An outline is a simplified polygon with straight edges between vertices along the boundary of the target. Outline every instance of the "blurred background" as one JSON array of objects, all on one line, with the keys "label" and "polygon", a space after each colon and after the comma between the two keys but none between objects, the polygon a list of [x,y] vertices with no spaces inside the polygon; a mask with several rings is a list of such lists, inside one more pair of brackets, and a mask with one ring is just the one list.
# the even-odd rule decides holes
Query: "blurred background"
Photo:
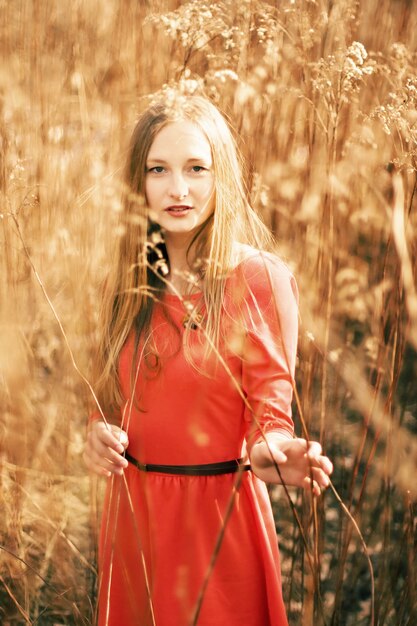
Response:
[{"label": "blurred background", "polygon": [[138,115],[155,91],[180,84],[186,92],[203,91],[230,117],[247,165],[245,176],[251,201],[277,237],[277,250],[295,272],[301,293],[301,322],[295,417],[297,431],[319,438],[335,463],[334,486],[315,504],[296,491],[290,493],[299,520],[281,487],[271,489],[282,556],[284,594],[292,626],[362,625],[412,626],[417,624],[417,238],[417,11],[413,0],[321,0],[241,1],[113,0],[1,0],[0,5],[0,187],[1,191],[0,338],[0,623],[4,625],[93,625],[96,593],[96,540],[101,487],[87,475],[81,457],[91,394],[76,368],[89,378],[101,287],[119,234],[121,178],[128,138]]}]

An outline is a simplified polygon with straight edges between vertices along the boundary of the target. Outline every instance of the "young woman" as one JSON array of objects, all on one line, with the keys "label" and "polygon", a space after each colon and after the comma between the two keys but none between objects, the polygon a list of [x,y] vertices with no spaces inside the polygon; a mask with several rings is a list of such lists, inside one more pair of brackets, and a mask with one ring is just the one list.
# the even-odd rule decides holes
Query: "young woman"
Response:
[{"label": "young woman", "polygon": [[304,486],[318,495],[328,484],[332,466],[319,445],[293,436],[291,405],[297,337],[297,292],[294,279],[286,266],[271,252],[272,240],[247,202],[235,144],[226,122],[217,109],[204,97],[175,94],[149,107],[140,118],[132,137],[127,164],[124,233],[119,242],[117,263],[107,285],[97,363],[97,393],[106,421],[98,411],[91,418],[84,457],[90,470],[109,478],[100,538],[99,626],[285,626],[287,622],[282,596],[279,559],[275,528],[265,482]]}]

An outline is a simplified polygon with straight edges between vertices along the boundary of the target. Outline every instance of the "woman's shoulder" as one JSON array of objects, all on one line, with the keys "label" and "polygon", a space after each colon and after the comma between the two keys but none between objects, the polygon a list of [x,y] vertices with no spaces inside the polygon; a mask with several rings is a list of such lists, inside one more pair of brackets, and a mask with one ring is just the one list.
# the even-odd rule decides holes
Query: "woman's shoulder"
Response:
[{"label": "woman's shoulder", "polygon": [[235,265],[231,273],[226,290],[231,302],[238,304],[244,302],[252,310],[269,310],[272,304],[281,308],[287,306],[298,307],[299,296],[296,281],[288,265],[276,254],[245,246],[239,245],[240,259]]},{"label": "woman's shoulder", "polygon": [[236,276],[236,278],[245,280],[249,285],[263,283],[270,280],[293,280],[293,275],[287,264],[275,253],[260,250],[245,244],[235,244],[234,255],[234,266],[232,270],[232,275]]}]

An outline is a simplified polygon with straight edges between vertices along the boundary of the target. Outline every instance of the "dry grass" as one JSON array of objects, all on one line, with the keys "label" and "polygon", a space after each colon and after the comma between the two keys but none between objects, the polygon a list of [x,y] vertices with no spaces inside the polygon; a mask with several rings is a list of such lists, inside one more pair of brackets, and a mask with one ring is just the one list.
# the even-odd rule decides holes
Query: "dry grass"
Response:
[{"label": "dry grass", "polygon": [[[253,201],[279,238],[279,250],[295,270],[303,299],[298,378],[300,416],[310,434],[321,438],[335,462],[334,486],[361,529],[375,573],[375,624],[411,626],[417,622],[416,566],[417,360],[416,230],[417,226],[417,28],[415,8],[410,0],[239,2],[112,1],[2,0],[0,17],[1,49],[5,60],[0,70],[0,162],[2,250],[0,315],[2,396],[0,438],[0,622],[6,626],[93,623],[96,513],[95,499],[80,457],[90,393],[73,367],[60,330],[31,267],[16,226],[61,321],[80,369],[88,373],[97,315],[98,290],[114,246],[119,199],[118,177],[126,138],[145,97],[167,83],[185,79],[189,88],[199,84],[232,118],[251,166],[247,179]],[[314,565],[312,572],[291,511],[278,489],[273,491],[283,555],[284,588],[293,625],[371,624],[370,567],[357,534],[333,491],[313,505],[294,493]]]}]

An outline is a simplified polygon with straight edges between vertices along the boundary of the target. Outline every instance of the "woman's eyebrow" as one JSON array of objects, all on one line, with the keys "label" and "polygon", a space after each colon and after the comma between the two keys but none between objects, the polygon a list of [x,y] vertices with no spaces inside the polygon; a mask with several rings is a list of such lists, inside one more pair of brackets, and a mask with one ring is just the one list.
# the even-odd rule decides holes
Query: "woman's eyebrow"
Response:
[{"label": "woman's eyebrow", "polygon": [[[208,168],[212,166],[213,160],[206,157],[200,156],[202,157],[191,157],[185,161],[185,165],[203,165]],[[146,160],[146,167],[148,168],[152,165],[170,165],[170,161],[166,161],[165,159],[158,159],[158,157],[154,157]]]},{"label": "woman's eyebrow", "polygon": [[[186,163],[197,162],[202,162],[207,163],[212,161],[206,157],[202,156],[197,156],[195,157],[191,157],[186,160]],[[158,157],[147,158],[147,163],[157,163],[166,164],[170,162]]]}]

